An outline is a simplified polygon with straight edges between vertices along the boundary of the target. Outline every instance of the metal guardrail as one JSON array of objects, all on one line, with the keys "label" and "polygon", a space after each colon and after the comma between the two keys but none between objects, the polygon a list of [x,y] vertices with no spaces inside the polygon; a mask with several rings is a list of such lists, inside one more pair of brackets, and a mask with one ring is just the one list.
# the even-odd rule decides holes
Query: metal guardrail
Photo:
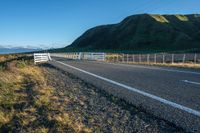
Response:
[{"label": "metal guardrail", "polygon": [[51,60],[50,54],[48,53],[36,53],[32,54],[34,55],[34,62],[35,64],[41,62],[46,62],[50,60]]}]

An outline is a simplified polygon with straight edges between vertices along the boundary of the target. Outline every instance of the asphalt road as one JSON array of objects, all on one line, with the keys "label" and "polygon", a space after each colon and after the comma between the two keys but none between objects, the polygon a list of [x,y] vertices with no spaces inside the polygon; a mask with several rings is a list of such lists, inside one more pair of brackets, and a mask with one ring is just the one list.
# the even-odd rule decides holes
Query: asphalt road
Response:
[{"label": "asphalt road", "polygon": [[99,62],[91,61],[80,61],[66,60],[68,59],[54,57],[51,64],[61,69],[72,73],[86,81],[94,85],[105,90],[130,102],[134,105],[160,118],[165,119],[191,132],[200,132],[200,71],[165,67],[146,66],[140,65],[131,65],[115,64]]}]

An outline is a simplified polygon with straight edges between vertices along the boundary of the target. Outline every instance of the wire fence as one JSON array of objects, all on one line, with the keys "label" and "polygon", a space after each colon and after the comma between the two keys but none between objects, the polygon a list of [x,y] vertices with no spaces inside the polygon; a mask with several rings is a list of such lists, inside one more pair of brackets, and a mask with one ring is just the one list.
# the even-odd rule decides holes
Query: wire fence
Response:
[{"label": "wire fence", "polygon": [[118,53],[120,54],[112,53],[108,53],[82,52],[72,52],[70,53],[51,53],[51,56],[57,57],[61,57],[69,59],[86,60],[91,60],[102,61],[113,62],[132,63],[172,63],[187,63],[200,64],[200,53],[194,53],[176,54],[163,53],[149,54],[128,54]]},{"label": "wire fence", "polygon": [[138,63],[192,63],[196,64],[200,63],[200,54],[195,54],[191,53],[185,54],[170,54],[166,53],[152,54],[115,54],[109,53],[111,54],[106,54],[106,61],[111,62],[122,62],[127,63],[125,62],[131,63],[129,62]]}]

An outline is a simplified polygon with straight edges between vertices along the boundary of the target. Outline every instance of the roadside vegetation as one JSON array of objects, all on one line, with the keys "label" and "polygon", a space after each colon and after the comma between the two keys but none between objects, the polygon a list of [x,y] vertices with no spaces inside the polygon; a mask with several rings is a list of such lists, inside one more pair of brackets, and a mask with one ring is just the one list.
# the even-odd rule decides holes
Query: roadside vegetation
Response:
[{"label": "roadside vegetation", "polygon": [[[47,85],[47,81],[44,76],[44,73],[40,67],[34,66],[31,57],[18,57],[15,55],[13,56],[1,56],[1,60],[0,65],[1,68],[0,73],[0,132],[10,132],[8,131],[16,132],[43,132],[41,133],[50,132],[90,132],[90,129],[86,128],[80,123],[78,123],[69,119],[69,115],[63,111],[62,102],[58,102],[59,98],[54,95],[55,89]],[[15,58],[16,60],[9,61]]]},{"label": "roadside vegetation", "polygon": [[[106,55],[106,60],[107,62],[123,64],[128,64],[132,65],[130,64],[137,65],[142,65],[157,66],[173,67],[182,68],[196,69],[200,69],[200,59],[198,58],[195,64],[193,61],[185,61],[183,64],[181,61],[172,63],[171,61],[169,62],[170,61],[162,63],[161,63],[162,61],[156,63],[151,61],[147,62],[147,60],[139,62],[140,61],[133,62],[133,59],[131,55],[129,56],[128,56],[130,61],[127,61],[127,57],[125,55],[124,60],[124,62],[122,58],[123,58],[122,55],[120,56],[117,54],[110,54]],[[116,59],[119,58],[119,61]]]},{"label": "roadside vegetation", "polygon": [[155,63],[151,62],[147,63],[143,62],[139,63],[140,62],[135,63],[129,62],[127,63],[119,63],[122,64],[128,64],[132,65],[130,64],[137,65],[142,65],[155,66],[159,66],[172,67],[181,68],[196,69],[200,69],[200,64],[188,63]]}]

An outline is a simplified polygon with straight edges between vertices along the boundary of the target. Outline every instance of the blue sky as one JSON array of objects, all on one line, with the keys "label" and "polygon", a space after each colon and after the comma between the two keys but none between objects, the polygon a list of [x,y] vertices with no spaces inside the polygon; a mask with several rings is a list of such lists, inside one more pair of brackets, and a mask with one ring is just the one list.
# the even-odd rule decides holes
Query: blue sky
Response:
[{"label": "blue sky", "polygon": [[57,47],[62,47],[70,44],[85,31],[90,28],[98,25],[114,23],[120,22],[121,20],[130,15],[144,13],[169,14],[183,14],[200,13],[200,0],[0,0],[0,46],[13,47],[40,47],[44,48]]}]

